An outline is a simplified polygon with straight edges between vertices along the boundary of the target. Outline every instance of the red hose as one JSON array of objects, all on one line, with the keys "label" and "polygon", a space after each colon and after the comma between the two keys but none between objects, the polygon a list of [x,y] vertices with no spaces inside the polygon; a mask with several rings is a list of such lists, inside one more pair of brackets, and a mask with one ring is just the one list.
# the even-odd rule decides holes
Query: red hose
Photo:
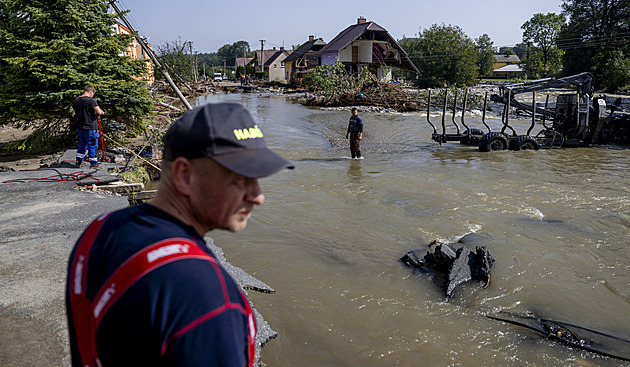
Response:
[{"label": "red hose", "polygon": [[106,150],[103,139],[103,131],[100,118],[98,120],[99,134],[101,143],[102,151],[102,162],[109,162],[109,159],[106,153]]},{"label": "red hose", "polygon": [[58,182],[73,181],[77,182],[77,185],[80,184],[80,179],[84,178],[83,175],[84,175],[93,179],[96,180],[95,184],[97,184],[100,180],[97,179],[88,174],[83,171],[77,171],[67,174],[63,174],[56,169],[52,168],[42,168],[44,169],[24,170],[27,171],[46,171],[48,170],[56,172],[56,174],[51,176],[46,177],[34,178],[23,178],[3,181],[2,183],[17,183],[40,182]]}]

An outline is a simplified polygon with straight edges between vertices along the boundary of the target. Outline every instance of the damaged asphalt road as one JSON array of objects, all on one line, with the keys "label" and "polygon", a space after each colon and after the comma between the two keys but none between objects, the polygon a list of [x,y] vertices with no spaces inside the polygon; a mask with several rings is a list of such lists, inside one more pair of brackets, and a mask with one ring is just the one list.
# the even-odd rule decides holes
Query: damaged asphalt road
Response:
[{"label": "damaged asphalt road", "polygon": [[[77,239],[90,222],[101,214],[128,206],[127,196],[114,196],[79,191],[75,181],[27,182],[33,179],[52,176],[49,170],[1,172],[0,174],[0,272],[0,366],[70,366],[64,296],[68,257]],[[240,269],[225,263],[226,268],[243,288],[273,294],[273,289]],[[259,312],[255,312],[259,330],[256,356],[260,356],[260,346],[277,335],[263,319]],[[64,176],[76,172],[77,168],[60,166],[54,168]],[[221,250],[212,246],[212,239],[205,238],[221,262],[226,261]],[[94,175],[109,175],[104,170]]]}]

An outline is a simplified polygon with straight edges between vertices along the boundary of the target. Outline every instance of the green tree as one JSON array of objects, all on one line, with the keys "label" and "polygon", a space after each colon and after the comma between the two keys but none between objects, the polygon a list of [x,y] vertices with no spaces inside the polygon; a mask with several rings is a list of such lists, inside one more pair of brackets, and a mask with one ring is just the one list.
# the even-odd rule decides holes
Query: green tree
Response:
[{"label": "green tree", "polygon": [[564,16],[553,13],[544,14],[538,13],[522,25],[523,33],[523,41],[531,47],[529,56],[525,62],[525,69],[529,77],[538,77],[559,72],[562,67],[562,59],[563,51],[558,49],[556,45],[556,40],[560,32],[566,21]]},{"label": "green tree", "polygon": [[499,48],[498,54],[505,55],[516,55],[516,52],[514,51],[514,47],[504,46]]},{"label": "green tree", "polygon": [[225,62],[226,65],[231,66],[236,64],[236,58],[250,57],[254,54],[250,50],[249,42],[245,41],[238,41],[230,45],[226,44],[220,48],[217,52],[217,56],[221,66]]},{"label": "green tree", "polygon": [[212,53],[201,53],[197,54],[197,61],[199,73],[201,76],[205,71],[205,75],[208,76],[212,74],[212,67],[218,65],[219,65],[216,52]]},{"label": "green tree", "polygon": [[[157,50],[156,54],[158,55],[160,61],[174,77],[174,80],[181,82],[191,82],[194,80],[193,67],[194,64],[193,57],[190,53],[189,41],[184,41],[178,40],[176,41],[168,42],[168,41],[156,46]],[[163,78],[160,72],[156,70],[155,73],[156,78]]]},{"label": "green tree", "polygon": [[562,5],[563,13],[569,20],[567,25],[562,31],[558,40],[558,47],[564,50],[564,73],[568,75],[586,71],[594,74],[597,87],[616,88],[607,81],[614,80],[605,75],[615,74],[607,69],[618,67],[619,62],[624,63],[630,58],[630,9],[630,0],[564,0]]},{"label": "green tree", "polygon": [[374,74],[366,71],[360,73],[359,79],[350,74],[342,63],[338,61],[330,65],[323,65],[316,67],[304,77],[304,85],[308,87],[312,90],[320,93],[329,99],[333,99],[345,94],[354,95],[361,93],[366,83],[375,80]]},{"label": "green tree", "polygon": [[610,91],[614,91],[630,87],[630,57],[626,57],[621,51],[616,51],[612,53],[610,58],[606,64],[602,78],[602,84],[606,86]]},{"label": "green tree", "polygon": [[527,59],[527,57],[529,50],[527,43],[521,43],[516,45],[512,48],[515,54],[522,60]]},{"label": "green tree", "polygon": [[495,60],[493,43],[491,39],[487,34],[483,34],[483,35],[476,39],[475,42],[477,46],[478,56],[477,56],[479,71],[480,76],[486,76],[492,73]]},{"label": "green tree", "polygon": [[474,41],[464,34],[463,30],[457,26],[433,24],[430,28],[425,30],[415,38],[406,38],[402,40],[401,45],[405,50],[420,72],[417,81],[420,87],[442,87],[446,85],[455,86],[468,86],[476,84],[479,73],[477,47]]},{"label": "green tree", "polygon": [[0,5],[0,125],[11,123],[23,128],[34,127],[34,132],[26,140],[13,145],[12,149],[30,152],[57,149],[61,148],[64,141],[74,135],[72,102],[74,98],[82,93],[84,85],[91,84],[97,88],[97,99],[109,118],[125,124],[132,130],[140,129],[142,118],[153,108],[145,82],[134,79],[132,75],[141,75],[147,68],[142,61],[131,59],[123,55],[130,42],[131,36],[113,34],[115,16],[104,12],[108,2],[104,0],[83,1],[79,0],[1,0]]}]

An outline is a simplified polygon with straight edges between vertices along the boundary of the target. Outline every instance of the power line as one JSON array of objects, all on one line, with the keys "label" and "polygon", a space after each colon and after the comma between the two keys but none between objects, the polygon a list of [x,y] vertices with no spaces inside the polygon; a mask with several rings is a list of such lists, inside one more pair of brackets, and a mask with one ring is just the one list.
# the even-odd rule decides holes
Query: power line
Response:
[{"label": "power line", "polygon": [[145,34],[141,29],[131,14],[133,14],[132,13],[129,7],[125,5],[123,1],[121,0],[114,0],[120,3],[126,10],[130,11],[125,15],[127,19],[134,28],[138,33],[140,35],[145,39],[148,39]]},{"label": "power line", "polygon": [[563,50],[584,48],[597,47],[621,44],[626,41],[630,40],[630,33],[620,33],[612,37],[596,37],[589,39],[576,38],[568,39],[561,39],[556,41],[557,47]]}]

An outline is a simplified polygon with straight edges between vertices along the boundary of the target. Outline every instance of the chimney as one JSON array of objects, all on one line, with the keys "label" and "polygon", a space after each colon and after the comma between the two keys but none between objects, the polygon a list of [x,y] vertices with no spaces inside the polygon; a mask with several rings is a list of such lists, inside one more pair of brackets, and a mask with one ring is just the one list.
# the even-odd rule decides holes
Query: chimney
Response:
[{"label": "chimney", "polygon": [[361,24],[366,23],[366,18],[365,18],[361,16],[361,18],[360,16],[357,20],[357,24]]},{"label": "chimney", "polygon": [[313,41],[314,39],[314,35],[309,35],[309,41]]},{"label": "chimney", "polygon": [[280,51],[284,51],[284,46],[281,46],[280,49]]}]

